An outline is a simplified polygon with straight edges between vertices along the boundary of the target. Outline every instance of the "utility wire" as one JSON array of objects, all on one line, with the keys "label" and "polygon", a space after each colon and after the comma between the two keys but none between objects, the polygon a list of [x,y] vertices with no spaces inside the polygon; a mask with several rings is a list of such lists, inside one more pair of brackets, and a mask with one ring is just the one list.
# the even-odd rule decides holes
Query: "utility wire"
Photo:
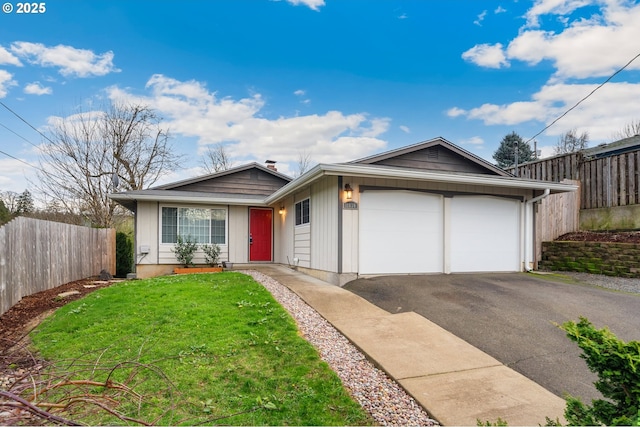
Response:
[{"label": "utility wire", "polygon": [[27,139],[21,135],[11,129],[5,125],[1,123],[0,122],[0,126],[12,133],[23,140],[36,148],[38,148],[38,146]]},{"label": "utility wire", "polygon": [[611,80],[618,74],[625,69],[640,56],[640,53],[639,53],[622,67],[615,72],[608,78],[570,108],[548,125],[525,142],[526,145],[533,140],[538,136],[548,129],[587,99],[603,86]]},{"label": "utility wire", "polygon": [[6,109],[9,111],[35,131],[48,141],[53,144],[55,143],[48,137],[32,125],[25,119],[6,105],[6,104],[1,101],[0,100],[0,105],[1,105]]},{"label": "utility wire", "polygon": [[26,165],[38,170],[42,170],[40,168],[29,163],[16,157],[1,150],[0,149],[0,154],[3,154]]}]

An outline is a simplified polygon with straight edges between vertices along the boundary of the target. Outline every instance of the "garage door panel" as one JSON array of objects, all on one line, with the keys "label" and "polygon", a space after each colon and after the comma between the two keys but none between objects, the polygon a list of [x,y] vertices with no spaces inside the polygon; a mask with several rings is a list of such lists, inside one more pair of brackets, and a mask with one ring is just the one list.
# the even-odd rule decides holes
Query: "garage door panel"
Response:
[{"label": "garage door panel", "polygon": [[438,195],[406,191],[368,191],[361,194],[360,222],[360,274],[421,273],[442,272],[443,259],[442,252],[443,231],[442,197]]},{"label": "garage door panel", "polygon": [[455,196],[451,202],[451,272],[511,271],[519,271],[520,247],[520,217],[519,213],[520,203],[516,200],[485,196]]}]

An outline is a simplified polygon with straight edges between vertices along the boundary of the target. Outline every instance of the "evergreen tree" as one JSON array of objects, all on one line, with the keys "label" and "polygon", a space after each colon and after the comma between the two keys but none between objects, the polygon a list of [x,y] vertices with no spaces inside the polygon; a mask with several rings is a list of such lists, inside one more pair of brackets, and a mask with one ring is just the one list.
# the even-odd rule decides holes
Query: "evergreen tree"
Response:
[{"label": "evergreen tree", "polygon": [[504,169],[515,165],[515,149],[516,143],[518,148],[518,164],[519,164],[529,161],[533,158],[533,152],[529,144],[524,142],[522,138],[516,132],[512,132],[503,138],[498,149],[494,153],[493,157],[497,164],[497,166]]},{"label": "evergreen tree", "polygon": [[18,199],[17,204],[16,215],[22,215],[34,212],[35,209],[34,206],[33,198],[31,194],[28,190],[24,190],[20,195]]},{"label": "evergreen tree", "polygon": [[0,198],[0,226],[6,223],[11,220],[11,214],[7,208],[6,207],[3,201]]}]

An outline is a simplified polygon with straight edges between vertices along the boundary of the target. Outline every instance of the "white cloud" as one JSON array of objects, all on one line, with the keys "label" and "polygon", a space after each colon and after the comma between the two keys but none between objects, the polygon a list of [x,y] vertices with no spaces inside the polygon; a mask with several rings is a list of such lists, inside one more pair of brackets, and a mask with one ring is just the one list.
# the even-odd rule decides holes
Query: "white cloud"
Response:
[{"label": "white cloud", "polygon": [[55,67],[60,68],[60,73],[65,76],[85,77],[106,75],[106,74],[119,71],[113,64],[114,55],[111,51],[98,55],[89,50],[83,49],[77,49],[73,47],[64,45],[59,45],[51,47],[46,46],[40,43],[20,42],[16,42],[11,45],[10,50],[19,57],[31,63],[45,67]]},{"label": "white cloud", "polygon": [[457,107],[452,107],[454,108],[450,108],[446,113],[448,116],[453,118],[465,115],[467,114],[467,111],[463,109],[461,109]]},{"label": "white cloud", "polygon": [[[629,107],[637,104],[637,99],[640,99],[640,84],[624,83],[609,83],[603,87],[588,100],[566,115],[563,119],[546,131],[547,135],[559,136],[571,129],[577,128],[587,130],[591,140],[608,140],[615,131],[620,129],[626,124],[637,119],[637,111]],[[466,118],[481,120],[487,125],[514,125],[534,120],[545,124],[549,124],[594,89],[597,85],[577,84],[553,84],[545,86],[539,91],[533,95],[531,100],[500,105],[487,103],[481,106],[467,111],[459,110]]]},{"label": "white cloud", "polygon": [[28,94],[39,95],[48,95],[52,94],[52,88],[50,87],[46,87],[42,86],[40,82],[34,82],[26,85],[24,89],[24,93]]},{"label": "white cloud", "polygon": [[294,90],[294,95],[299,96],[304,96],[306,92],[304,90],[300,89],[299,89],[295,91]]},{"label": "white cloud", "polygon": [[[503,104],[488,103],[466,110],[456,107],[451,108],[446,112],[449,117],[465,116],[469,119],[481,120],[487,125],[515,125],[531,121],[548,125],[596,88],[594,81],[599,82],[624,66],[639,53],[636,40],[640,40],[640,3],[623,0],[537,0],[526,14],[527,22],[504,49],[501,43],[477,45],[462,54],[465,60],[487,68],[499,68],[519,60],[532,68],[546,62],[553,66],[546,84],[526,100]],[[640,69],[640,59],[636,59],[611,82],[607,83],[574,110],[570,112],[544,133],[558,136],[575,127],[588,132],[592,141],[605,141],[626,124],[637,119],[637,100],[640,95],[640,85],[632,72]],[[575,12],[584,6],[589,6],[588,15]],[[548,23],[554,27],[543,28]],[[558,29],[557,22],[564,26]]]},{"label": "white cloud", "polygon": [[462,58],[467,61],[471,62],[483,67],[492,68],[500,68],[503,66],[508,67],[509,65],[503,50],[503,45],[499,43],[493,45],[487,44],[479,44],[468,50],[462,54]]},{"label": "white cloud", "polygon": [[408,15],[405,13],[401,13],[403,14],[400,14],[397,18],[401,20],[408,19]]},{"label": "white cloud", "polygon": [[111,99],[128,99],[147,103],[162,113],[173,133],[197,138],[199,145],[225,143],[230,155],[240,163],[253,160],[261,162],[268,157],[281,162],[296,162],[299,150],[309,153],[314,162],[338,162],[366,156],[385,147],[387,143],[378,137],[388,130],[391,121],[387,118],[369,118],[366,113],[346,114],[336,111],[310,115],[269,119],[261,116],[261,111],[266,102],[259,93],[242,99],[219,98],[216,93],[208,90],[204,84],[196,81],[180,81],[161,75],[153,75],[145,86],[152,93],[146,97],[134,96],[116,86],[108,90]]},{"label": "white cloud", "polygon": [[466,139],[460,140],[459,143],[463,145],[471,145],[478,149],[483,148],[484,142],[483,138],[482,138],[478,136],[476,136]]},{"label": "white cloud", "polygon": [[482,26],[482,22],[485,18],[487,14],[487,10],[483,10],[477,17],[477,18],[473,23],[478,26]]},{"label": "white cloud", "polygon": [[5,64],[17,66],[22,66],[22,64],[19,59],[10,52],[4,48],[5,47],[0,46],[0,64]]},{"label": "white cloud", "polygon": [[0,69],[0,98],[4,98],[7,95],[9,87],[17,85],[17,81],[13,80],[13,75],[5,70]]},{"label": "white cloud", "polygon": [[302,5],[304,5],[318,12],[320,7],[325,6],[325,1],[323,0],[287,0],[289,3],[295,6]]},{"label": "white cloud", "polygon": [[404,132],[408,134],[411,133],[410,128],[406,126],[402,125],[398,127]]},{"label": "white cloud", "polygon": [[507,9],[506,9],[501,6],[499,6],[494,10],[494,14],[498,14],[507,12]]},{"label": "white cloud", "polygon": [[549,14],[560,15],[568,15],[577,9],[590,4],[599,3],[595,0],[537,0],[532,8],[526,13],[527,25],[531,27],[535,27],[539,26],[539,20],[540,16]]}]

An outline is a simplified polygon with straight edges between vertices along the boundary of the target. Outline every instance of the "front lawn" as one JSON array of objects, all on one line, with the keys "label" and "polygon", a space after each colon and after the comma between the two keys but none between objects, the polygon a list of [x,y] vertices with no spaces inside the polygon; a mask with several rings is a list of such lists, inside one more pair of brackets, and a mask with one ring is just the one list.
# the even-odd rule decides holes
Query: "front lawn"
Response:
[{"label": "front lawn", "polygon": [[[169,276],[145,280],[124,282],[101,290],[61,308],[32,333],[33,345],[47,361],[53,362],[57,385],[36,400],[68,407],[64,413],[53,404],[49,409],[66,418],[90,424],[125,424],[127,417],[153,424],[310,425],[362,425],[374,422],[358,404],[349,397],[335,373],[321,360],[313,347],[299,335],[294,321],[262,286],[245,274],[226,273]],[[120,414],[121,418],[111,415],[105,408]],[[95,385],[108,379],[107,387]]]}]

